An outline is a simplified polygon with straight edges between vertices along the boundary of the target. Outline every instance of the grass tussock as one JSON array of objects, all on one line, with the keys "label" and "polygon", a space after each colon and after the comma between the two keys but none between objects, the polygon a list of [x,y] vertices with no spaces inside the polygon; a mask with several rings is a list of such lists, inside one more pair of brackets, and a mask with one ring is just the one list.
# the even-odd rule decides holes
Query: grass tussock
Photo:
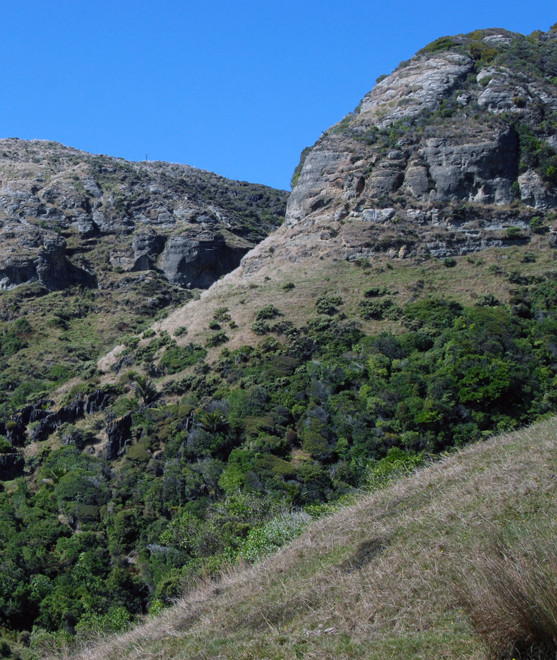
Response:
[{"label": "grass tussock", "polygon": [[84,660],[172,658],[277,659],[281,658],[340,659],[438,658],[480,660],[497,657],[546,657],[554,636],[557,607],[555,599],[555,552],[552,542],[556,535],[557,457],[557,421],[553,419],[516,433],[501,436],[466,449],[362,498],[357,503],[311,524],[303,534],[279,552],[252,566],[237,566],[219,581],[200,584],[169,610],[126,633],[85,648],[60,653],[64,657]]},{"label": "grass tussock", "polygon": [[491,659],[511,658],[534,659],[553,658],[557,656],[557,551],[554,538],[539,536],[532,539],[521,539],[512,545],[507,539],[498,539],[489,550],[481,555],[456,578],[456,583],[460,589],[460,598],[464,609],[469,616],[476,632],[484,641]]}]

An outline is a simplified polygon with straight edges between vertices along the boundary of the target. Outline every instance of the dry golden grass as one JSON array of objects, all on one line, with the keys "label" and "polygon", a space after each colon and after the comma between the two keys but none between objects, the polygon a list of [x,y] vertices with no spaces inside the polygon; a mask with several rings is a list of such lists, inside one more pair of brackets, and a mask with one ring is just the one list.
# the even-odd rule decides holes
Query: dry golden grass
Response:
[{"label": "dry golden grass", "polygon": [[524,540],[555,538],[556,524],[557,420],[551,419],[530,428],[474,445],[374,494],[362,496],[357,503],[314,523],[300,538],[274,556],[253,567],[237,567],[219,581],[202,584],[169,610],[126,633],[64,656],[83,660],[173,658],[336,658],[453,658],[481,659],[490,657],[490,651],[462,608],[463,582],[473,584],[476,559],[499,538],[504,538],[507,547],[519,557]]},{"label": "dry golden grass", "polygon": [[470,618],[476,631],[485,642],[490,657],[494,660],[505,658],[554,658],[557,654],[557,550],[554,537],[539,532],[532,538],[521,539],[514,547],[496,532],[493,541],[479,556],[474,558],[472,565],[459,567],[456,579],[456,587],[459,593],[459,599]]},{"label": "dry golden grass", "polygon": [[[289,262],[276,256],[273,262],[263,262],[259,270],[248,272],[239,268],[218,281],[197,300],[189,302],[152,327],[156,330],[166,330],[172,335],[179,326],[186,326],[189,332],[178,339],[179,343],[194,342],[204,344],[210,333],[208,326],[216,308],[227,306],[237,327],[231,330],[223,326],[230,340],[226,345],[230,350],[246,344],[256,344],[265,339],[254,334],[251,329],[257,310],[269,304],[276,305],[285,318],[299,327],[315,314],[315,301],[321,295],[339,295],[344,301],[341,311],[358,321],[363,331],[372,334],[388,330],[401,331],[400,323],[388,321],[365,321],[360,318],[358,306],[366,289],[373,286],[385,286],[396,294],[392,300],[401,307],[413,299],[440,296],[472,306],[482,294],[493,294],[503,303],[508,303],[509,291],[513,287],[504,276],[490,272],[489,267],[496,264],[504,271],[519,268],[523,274],[540,274],[554,267],[550,253],[541,253],[537,263],[520,263],[523,253],[529,248],[490,249],[467,258],[460,257],[456,268],[448,269],[439,261],[416,262],[412,259],[394,259],[384,256],[373,258],[370,268],[363,268],[339,258],[332,260],[328,257],[324,259],[315,254],[296,262]],[[283,287],[286,282],[294,282],[295,288],[285,291]],[[210,351],[210,358],[219,354],[222,347]]]}]

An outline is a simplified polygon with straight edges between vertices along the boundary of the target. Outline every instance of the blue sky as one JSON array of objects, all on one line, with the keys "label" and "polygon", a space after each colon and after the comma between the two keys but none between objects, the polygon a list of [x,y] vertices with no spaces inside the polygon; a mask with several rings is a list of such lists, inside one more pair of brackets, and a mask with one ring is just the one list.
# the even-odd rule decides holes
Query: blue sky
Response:
[{"label": "blue sky", "polygon": [[82,150],[135,160],[166,160],[208,169],[228,177],[287,188],[301,150],[356,106],[378,76],[389,71],[436,37],[488,27],[501,27],[524,33],[547,29],[557,21],[556,0],[467,1],[463,2],[404,0],[227,0],[93,0],[2,0],[0,7],[0,68],[2,79],[0,98],[0,137],[55,140]]}]

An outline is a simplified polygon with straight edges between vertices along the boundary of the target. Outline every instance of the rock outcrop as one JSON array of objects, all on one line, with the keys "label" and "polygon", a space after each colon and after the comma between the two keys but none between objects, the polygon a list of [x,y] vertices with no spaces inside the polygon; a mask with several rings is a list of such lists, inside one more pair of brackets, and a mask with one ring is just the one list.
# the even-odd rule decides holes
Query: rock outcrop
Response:
[{"label": "rock outcrop", "polygon": [[527,37],[496,28],[437,40],[381,79],[355,110],[326,132],[311,149],[306,149],[296,171],[284,226],[243,259],[243,273],[255,272],[273,260],[300,261],[312,255],[353,260],[386,253],[395,258],[460,255],[494,246],[504,246],[517,240],[518,230],[523,240],[530,240],[529,221],[538,216],[550,226],[557,203],[557,31]]},{"label": "rock outcrop", "polygon": [[115,460],[122,455],[126,446],[131,440],[132,415],[129,413],[121,417],[116,419],[109,423],[106,428],[106,432],[108,439],[105,449],[105,456],[107,460]]},{"label": "rock outcrop", "polygon": [[10,289],[27,282],[37,281],[48,289],[56,290],[79,284],[87,288],[103,286],[108,271],[160,270],[172,284],[188,288],[207,287],[225,272],[237,266],[242,256],[281,222],[284,216],[287,193],[259,185],[233,181],[191,167],[157,162],[130,163],[120,159],[92,155],[51,142],[8,139],[0,142],[0,289]]},{"label": "rock outcrop", "polygon": [[68,258],[66,252],[66,240],[54,233],[29,224],[6,223],[0,229],[0,290],[5,290],[27,282],[37,281],[48,289],[56,290],[79,284],[89,288],[96,287],[97,281],[94,273],[73,264]]},{"label": "rock outcrop", "polygon": [[54,402],[50,400],[42,400],[34,404],[26,406],[6,419],[0,421],[0,435],[4,435],[13,447],[20,447],[24,445],[28,438],[33,441],[43,441],[60,426],[66,423],[73,423],[84,416],[105,410],[114,398],[115,393],[110,387],[96,390],[87,396],[80,396],[70,403],[53,411],[48,410]]},{"label": "rock outcrop", "polygon": [[24,457],[18,452],[12,452],[10,453],[0,453],[0,481],[11,480],[23,475],[24,465]]}]

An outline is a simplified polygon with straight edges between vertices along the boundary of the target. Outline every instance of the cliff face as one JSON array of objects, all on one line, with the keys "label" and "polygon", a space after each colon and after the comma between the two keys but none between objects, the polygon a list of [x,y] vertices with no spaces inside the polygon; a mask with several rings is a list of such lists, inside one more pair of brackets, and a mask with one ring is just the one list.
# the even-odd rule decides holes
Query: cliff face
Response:
[{"label": "cliff face", "polygon": [[495,28],[435,41],[381,80],[353,112],[327,131],[311,149],[306,150],[295,174],[284,228],[244,259],[244,266],[249,272],[261,268],[273,246],[273,257],[297,260],[315,254],[354,259],[388,251],[393,256],[446,256],[464,254],[493,246],[503,246],[516,239],[519,227],[526,241],[533,216],[552,221],[557,198],[557,32],[539,33],[527,37]]},{"label": "cliff face", "polygon": [[75,284],[91,287],[102,286],[110,272],[159,270],[169,283],[188,288],[207,287],[220,276],[238,264],[242,256],[283,220],[287,193],[262,186],[228,180],[211,173],[185,166],[156,162],[130,163],[120,159],[92,155],[51,142],[8,140],[0,140],[0,288],[8,289],[30,281],[38,281],[49,289],[62,289]]}]

